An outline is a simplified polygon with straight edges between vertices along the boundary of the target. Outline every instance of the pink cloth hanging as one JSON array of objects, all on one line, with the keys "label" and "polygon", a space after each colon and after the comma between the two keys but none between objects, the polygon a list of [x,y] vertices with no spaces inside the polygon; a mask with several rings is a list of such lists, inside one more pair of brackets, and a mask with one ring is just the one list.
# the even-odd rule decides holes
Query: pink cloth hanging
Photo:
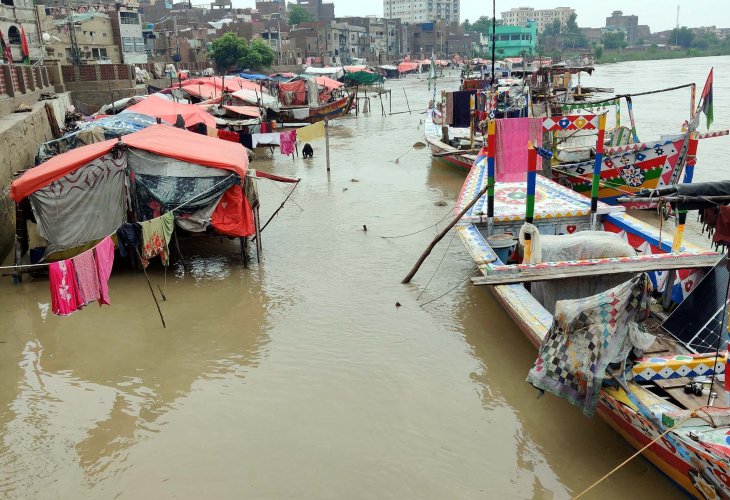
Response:
[{"label": "pink cloth hanging", "polygon": [[496,120],[496,135],[497,147],[495,162],[496,182],[522,182],[526,181],[528,149],[528,142],[533,141],[538,147],[542,144],[543,118],[507,118]]},{"label": "pink cloth hanging", "polygon": [[52,312],[57,315],[65,316],[77,311],[79,307],[83,306],[83,302],[80,297],[78,291],[74,266],[72,260],[64,260],[49,264],[49,279],[51,296]]},{"label": "pink cloth hanging", "polygon": [[108,289],[108,283],[113,267],[115,246],[111,237],[107,236],[94,249],[99,284],[100,296],[98,301],[100,306],[104,304],[109,305],[110,303]]},{"label": "pink cloth hanging", "polygon": [[93,250],[88,250],[72,258],[75,271],[77,284],[79,295],[84,305],[88,304],[99,299],[101,295],[99,280],[96,263]]},{"label": "pink cloth hanging", "polygon": [[293,154],[295,149],[296,135],[296,130],[289,130],[291,131],[282,132],[280,135],[280,153],[287,156]]}]

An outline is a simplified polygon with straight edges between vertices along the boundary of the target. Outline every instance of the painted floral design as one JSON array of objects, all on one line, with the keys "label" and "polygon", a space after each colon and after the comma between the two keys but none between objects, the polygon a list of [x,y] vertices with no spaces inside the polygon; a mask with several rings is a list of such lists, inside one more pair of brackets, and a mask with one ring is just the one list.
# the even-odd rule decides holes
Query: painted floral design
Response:
[{"label": "painted floral design", "polygon": [[641,169],[635,165],[630,165],[622,170],[621,175],[627,185],[633,187],[638,187],[642,185],[644,181],[644,174]]}]

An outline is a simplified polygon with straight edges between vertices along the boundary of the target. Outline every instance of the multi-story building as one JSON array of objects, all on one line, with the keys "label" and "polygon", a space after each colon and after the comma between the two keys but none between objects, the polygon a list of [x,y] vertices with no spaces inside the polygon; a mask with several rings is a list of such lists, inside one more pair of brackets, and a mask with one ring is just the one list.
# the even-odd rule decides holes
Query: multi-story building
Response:
[{"label": "multi-story building", "polygon": [[555,20],[559,20],[562,24],[566,24],[571,14],[575,14],[575,9],[567,7],[559,7],[551,9],[536,9],[529,7],[517,7],[501,13],[502,24],[513,26],[527,26],[528,21],[535,21],[538,32],[542,32],[545,28]]},{"label": "multi-story building", "polygon": [[[537,35],[537,25],[535,21],[528,21],[526,26],[498,25],[495,30],[496,43],[495,48],[498,57],[517,57],[525,55],[533,55],[536,53]],[[492,37],[490,33],[489,38],[491,43]]]},{"label": "multi-story building", "polygon": [[351,25],[364,27],[366,29],[365,48],[365,57],[370,64],[382,64],[398,60],[401,54],[400,31],[401,22],[400,19],[389,19],[371,16],[367,17],[352,17],[338,18],[338,21],[347,23]]},{"label": "multi-story building", "polygon": [[606,18],[605,31],[609,32],[616,31],[622,31],[626,33],[626,39],[629,44],[633,44],[638,38],[639,29],[638,26],[638,16],[634,15],[623,15],[623,11],[617,10],[618,11],[613,11],[611,16]]},{"label": "multi-story building", "polygon": [[384,10],[384,17],[391,19],[399,19],[404,23],[418,23],[431,22],[439,20],[449,23],[455,22],[458,23],[460,19],[460,0],[383,0]]},{"label": "multi-story building", "polygon": [[79,5],[74,7],[54,6],[37,6],[38,24],[43,32],[48,34],[48,42],[43,45],[47,55],[68,64],[94,63],[92,62],[138,64],[147,62],[147,49],[143,35],[139,12],[136,6],[117,4],[97,4],[93,5]]},{"label": "multi-story building", "polygon": [[323,0],[297,0],[297,4],[307,10],[311,15],[314,22],[329,22],[335,19],[334,8],[334,3],[324,3]]},{"label": "multi-story building", "polygon": [[402,24],[403,54],[419,59],[430,58],[433,53],[437,58],[448,59],[455,54],[467,57],[482,52],[486,47],[486,40],[477,32],[465,32],[462,25],[456,22],[448,23],[438,21],[429,23],[407,24]]},{"label": "multi-story building", "polygon": [[[29,50],[29,56],[32,61],[36,61],[42,57],[41,43],[41,38],[37,26],[33,0],[3,0],[0,3],[0,32],[2,32],[4,41],[10,45],[11,53],[14,62],[19,62],[23,60],[22,47],[22,32],[24,31]],[[4,57],[0,50],[0,61]]]},{"label": "multi-story building", "polygon": [[257,11],[263,16],[268,16],[277,15],[281,18],[286,18],[286,0],[256,0],[255,6]]}]

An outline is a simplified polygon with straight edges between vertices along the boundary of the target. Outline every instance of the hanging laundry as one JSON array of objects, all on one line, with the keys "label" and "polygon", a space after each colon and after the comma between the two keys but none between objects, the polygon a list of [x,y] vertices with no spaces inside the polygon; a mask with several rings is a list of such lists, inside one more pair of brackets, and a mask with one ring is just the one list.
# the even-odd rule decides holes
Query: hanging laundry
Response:
[{"label": "hanging laundry", "polygon": [[96,262],[94,256],[93,249],[84,252],[71,259],[74,266],[78,292],[81,302],[85,305],[97,300],[101,297],[99,280]]},{"label": "hanging laundry", "polygon": [[168,212],[160,217],[147,221],[141,222],[143,247],[141,256],[143,266],[147,267],[150,258],[160,255],[163,264],[167,267],[169,258],[168,246],[174,227],[174,216],[172,212]]},{"label": "hanging laundry", "polygon": [[730,246],[730,206],[718,206],[719,210],[715,224],[715,230],[712,239],[713,243],[717,246],[721,245],[724,246]]},{"label": "hanging laundry", "polygon": [[252,145],[254,148],[260,145],[269,145],[271,146],[276,145],[280,145],[280,134],[276,133],[262,133],[260,134],[252,134]]},{"label": "hanging laundry", "polygon": [[261,122],[260,125],[260,133],[264,134],[269,133],[270,133],[272,129],[270,123],[271,122]]},{"label": "hanging laundry", "polygon": [[98,301],[100,306],[103,304],[110,305],[108,289],[108,281],[112,271],[114,259],[114,244],[111,237],[107,235],[94,249],[94,255],[96,263],[99,285],[100,297]]},{"label": "hanging laundry", "polygon": [[140,223],[125,223],[117,229],[117,233],[119,244],[120,255],[123,257],[127,257],[127,250],[130,250],[133,256],[135,254],[134,249],[139,247],[142,236]]},{"label": "hanging laundry", "polygon": [[49,264],[49,279],[51,295],[52,312],[57,315],[64,316],[68,315],[78,310],[83,304],[79,296],[74,266],[72,260],[64,260]]},{"label": "hanging laundry", "polygon": [[295,150],[296,134],[296,130],[292,130],[280,133],[280,153],[287,156],[293,154]]},{"label": "hanging laundry", "polygon": [[218,138],[224,140],[232,142],[239,142],[239,134],[236,132],[225,130],[220,129],[217,131],[218,137]]},{"label": "hanging laundry", "polygon": [[325,133],[325,126],[323,121],[322,121],[300,128],[296,130],[297,139],[301,142],[307,143],[324,137]]}]

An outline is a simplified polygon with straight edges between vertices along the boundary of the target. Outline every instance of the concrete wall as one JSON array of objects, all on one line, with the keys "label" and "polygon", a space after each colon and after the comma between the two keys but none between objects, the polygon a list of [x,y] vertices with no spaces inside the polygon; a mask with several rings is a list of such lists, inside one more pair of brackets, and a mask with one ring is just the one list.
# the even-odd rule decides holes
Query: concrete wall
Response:
[{"label": "concrete wall", "polygon": [[[0,179],[0,256],[5,257],[13,248],[15,228],[15,204],[8,196],[10,183],[13,179],[13,173],[33,166],[38,145],[53,138],[45,109],[45,103],[50,103],[53,107],[59,125],[63,126],[66,108],[70,103],[68,94],[59,94],[57,99],[38,101],[33,104],[31,112],[9,114],[0,117]],[[22,100],[18,99],[11,107],[16,110]],[[0,100],[2,104],[15,99],[5,98]],[[27,100],[28,96],[21,98]]]}]

